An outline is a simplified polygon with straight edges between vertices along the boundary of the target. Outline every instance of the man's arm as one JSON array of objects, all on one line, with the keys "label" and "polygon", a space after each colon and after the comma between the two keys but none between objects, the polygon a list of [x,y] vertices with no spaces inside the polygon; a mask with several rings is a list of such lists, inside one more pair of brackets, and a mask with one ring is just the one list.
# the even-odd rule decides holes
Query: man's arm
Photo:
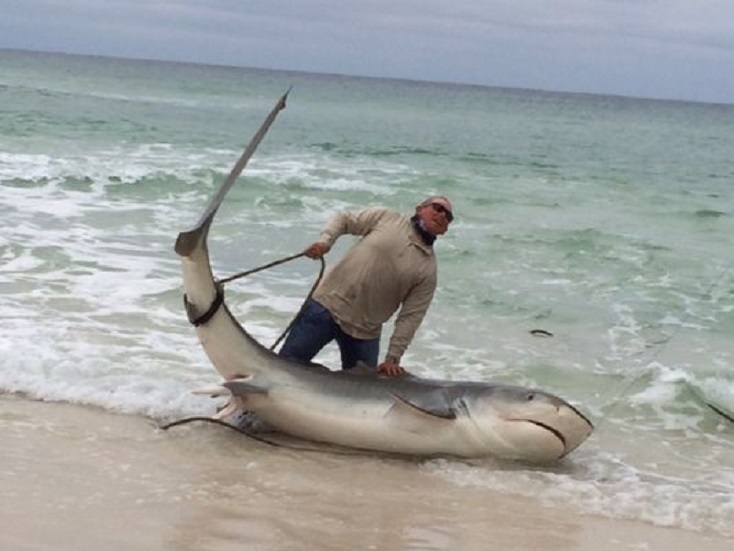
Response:
[{"label": "man's arm", "polygon": [[322,231],[320,240],[312,244],[305,249],[304,253],[307,257],[317,259],[328,253],[333,245],[340,236],[345,234],[358,235],[366,235],[378,224],[380,220],[390,209],[382,207],[370,207],[356,211],[341,211],[332,217]]},{"label": "man's arm", "polygon": [[388,350],[385,360],[378,367],[378,371],[390,375],[401,375],[406,372],[400,365],[400,361],[405,351],[413,340],[415,333],[422,322],[432,301],[436,286],[436,280],[434,276],[427,278],[413,288],[404,301],[396,319],[393,333],[390,339]]}]

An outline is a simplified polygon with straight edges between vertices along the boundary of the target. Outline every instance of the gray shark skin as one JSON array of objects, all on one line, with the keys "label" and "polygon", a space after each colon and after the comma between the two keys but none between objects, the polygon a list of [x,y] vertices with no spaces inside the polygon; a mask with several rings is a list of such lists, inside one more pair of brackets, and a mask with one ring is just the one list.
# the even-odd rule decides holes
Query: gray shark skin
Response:
[{"label": "gray shark skin", "polygon": [[213,276],[207,245],[207,237],[218,208],[279,112],[285,107],[287,92],[277,103],[193,229],[179,234],[174,248],[181,258],[187,314],[210,361],[225,380],[223,386],[240,407],[253,411],[275,429],[300,438],[359,449],[422,456],[493,457],[537,463],[553,462],[567,455],[587,439],[594,429],[591,422],[574,407],[562,399],[540,390],[491,383],[431,380],[411,376],[387,377],[359,368],[346,371],[333,371],[319,366],[305,366],[280,357],[260,344],[244,329],[227,308],[221,287]]}]

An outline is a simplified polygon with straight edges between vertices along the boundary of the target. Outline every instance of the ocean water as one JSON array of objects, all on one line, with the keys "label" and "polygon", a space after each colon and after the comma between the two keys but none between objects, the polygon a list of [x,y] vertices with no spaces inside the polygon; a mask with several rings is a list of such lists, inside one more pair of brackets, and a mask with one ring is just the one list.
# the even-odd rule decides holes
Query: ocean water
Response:
[{"label": "ocean water", "polygon": [[[209,238],[214,269],[221,278],[298,252],[317,238],[320,228],[336,210],[378,204],[410,212],[423,197],[440,192],[452,198],[458,219],[437,244],[440,279],[435,301],[403,364],[421,376],[494,381],[539,387],[564,397],[586,412],[598,427],[591,439],[559,465],[541,469],[491,462],[422,461],[416,467],[452,484],[564,504],[583,514],[647,522],[734,537],[734,424],[709,408],[707,402],[734,412],[734,105],[701,104],[166,63],[0,51],[0,391],[34,399],[86,404],[161,421],[212,412],[217,405],[189,390],[218,381],[183,313],[180,265],[172,247],[177,233],[191,227],[278,96],[293,85],[288,103],[218,215]],[[318,272],[318,262],[299,260],[227,285],[227,302],[246,328],[267,346],[275,341],[299,307]],[[318,359],[336,366],[338,353],[328,347]],[[345,236],[326,260],[333,260],[352,242]],[[533,328],[548,331],[553,337],[532,336]]]}]

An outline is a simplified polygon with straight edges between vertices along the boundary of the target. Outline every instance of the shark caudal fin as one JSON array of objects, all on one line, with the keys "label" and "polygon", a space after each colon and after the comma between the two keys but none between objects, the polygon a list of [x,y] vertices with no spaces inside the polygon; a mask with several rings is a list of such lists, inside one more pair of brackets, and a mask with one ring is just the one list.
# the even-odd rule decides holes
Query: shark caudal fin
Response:
[{"label": "shark caudal fin", "polygon": [[178,235],[175,246],[176,253],[181,256],[190,256],[200,242],[205,241],[207,233],[217,211],[228,192],[244,169],[280,111],[285,109],[287,96],[290,92],[290,87],[278,101],[253,137],[225,180],[202,215],[195,227]]}]

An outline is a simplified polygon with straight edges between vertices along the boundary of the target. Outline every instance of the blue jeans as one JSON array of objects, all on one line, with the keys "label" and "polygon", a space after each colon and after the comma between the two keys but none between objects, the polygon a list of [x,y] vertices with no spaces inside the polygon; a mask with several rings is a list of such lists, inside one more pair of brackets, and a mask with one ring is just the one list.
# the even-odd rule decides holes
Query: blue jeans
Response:
[{"label": "blue jeans", "polygon": [[309,363],[324,346],[333,340],[337,342],[341,355],[342,369],[350,369],[360,361],[376,368],[379,352],[379,337],[366,340],[356,338],[349,335],[342,330],[325,307],[313,299],[309,299],[303,310],[297,317],[279,353],[280,356],[289,358],[302,363]]}]

